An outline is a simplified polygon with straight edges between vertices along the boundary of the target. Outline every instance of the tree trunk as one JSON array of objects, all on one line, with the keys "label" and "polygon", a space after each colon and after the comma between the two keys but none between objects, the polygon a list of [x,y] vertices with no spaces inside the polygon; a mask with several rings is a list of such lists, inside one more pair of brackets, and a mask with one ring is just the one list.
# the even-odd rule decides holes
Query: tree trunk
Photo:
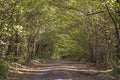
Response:
[{"label": "tree trunk", "polygon": [[15,46],[14,51],[15,59],[14,60],[15,62],[18,61],[18,48],[17,43],[18,45],[18,40],[19,34],[18,36],[18,31],[16,31],[15,40]]}]

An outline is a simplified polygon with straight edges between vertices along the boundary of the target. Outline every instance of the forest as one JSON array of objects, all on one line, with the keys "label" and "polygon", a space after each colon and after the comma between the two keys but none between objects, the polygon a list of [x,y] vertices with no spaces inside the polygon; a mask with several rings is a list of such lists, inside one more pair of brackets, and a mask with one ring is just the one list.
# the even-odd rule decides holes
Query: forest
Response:
[{"label": "forest", "polygon": [[92,64],[99,69],[103,69],[105,70],[111,68],[113,69],[113,75],[118,74],[120,74],[120,0],[0,0],[0,76],[1,80],[7,76],[8,76],[9,70],[9,66],[13,63],[17,63],[26,65],[27,64],[31,64],[32,60],[36,60],[40,62],[44,62],[50,60],[59,60],[64,59],[77,62],[91,63]]}]

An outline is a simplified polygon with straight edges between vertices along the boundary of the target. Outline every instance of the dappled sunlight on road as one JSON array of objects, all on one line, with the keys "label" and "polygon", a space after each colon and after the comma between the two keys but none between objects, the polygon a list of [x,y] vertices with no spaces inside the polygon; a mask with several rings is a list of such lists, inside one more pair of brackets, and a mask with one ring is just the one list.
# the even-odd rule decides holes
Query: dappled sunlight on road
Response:
[{"label": "dappled sunlight on road", "polygon": [[[54,60],[50,61],[46,63],[42,64],[38,62],[33,63],[33,65],[29,66],[22,65],[17,63],[13,63],[10,67],[12,72],[12,70],[14,70],[18,71],[19,74],[17,75],[26,76],[24,77],[28,76],[27,79],[25,79],[26,80],[96,80],[96,77],[95,77],[97,73],[102,72],[102,71],[98,71],[97,69],[93,67],[88,64],[79,63],[75,62],[65,61],[61,60],[63,61],[57,60]],[[105,72],[109,71],[111,70],[105,70],[107,71],[103,71]],[[23,80],[24,80],[24,79],[22,79]]]},{"label": "dappled sunlight on road", "polygon": [[59,62],[61,61],[57,62],[59,61],[52,61],[52,62],[45,64],[35,64],[38,66],[27,67],[29,66],[24,66],[20,64],[16,63],[13,63],[12,66],[9,67],[15,70],[17,70],[22,73],[24,72],[25,73],[33,74],[33,73],[30,72],[34,72],[34,75],[35,74],[39,73],[40,74],[42,72],[51,71],[55,70],[59,70],[74,71],[78,71],[92,73],[101,72],[105,72],[110,71],[112,70],[101,71],[103,70],[98,70],[94,68],[89,66],[90,65],[84,64],[76,63],[78,64],[74,63],[76,64],[72,63],[70,64],[69,62],[69,64],[64,62],[64,61]]}]

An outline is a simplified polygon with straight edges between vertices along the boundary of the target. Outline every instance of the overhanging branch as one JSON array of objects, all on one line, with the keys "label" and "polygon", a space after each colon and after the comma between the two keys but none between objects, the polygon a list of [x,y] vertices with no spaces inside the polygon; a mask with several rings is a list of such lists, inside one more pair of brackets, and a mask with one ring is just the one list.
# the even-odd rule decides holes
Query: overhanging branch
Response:
[{"label": "overhanging branch", "polygon": [[59,4],[52,3],[53,6],[57,6],[59,8],[63,8],[71,10],[79,11],[80,12],[84,15],[87,16],[94,15],[102,13],[106,12],[104,11],[106,10],[102,10],[93,12],[89,12],[85,13],[85,12],[77,8],[71,7],[72,6],[67,6]]},{"label": "overhanging branch", "polygon": [[64,6],[66,5],[52,3],[53,6],[57,6],[59,8],[65,8],[66,9],[78,11],[85,15],[86,15],[84,11],[80,10],[80,9],[69,6]]}]

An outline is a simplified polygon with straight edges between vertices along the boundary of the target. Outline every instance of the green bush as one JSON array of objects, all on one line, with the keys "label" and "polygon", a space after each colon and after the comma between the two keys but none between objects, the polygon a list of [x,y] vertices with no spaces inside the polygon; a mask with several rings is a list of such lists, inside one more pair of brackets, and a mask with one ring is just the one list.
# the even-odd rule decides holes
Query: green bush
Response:
[{"label": "green bush", "polygon": [[8,56],[7,55],[7,60],[6,58],[7,62],[12,63],[10,62],[14,62],[15,58],[13,54],[12,54]]},{"label": "green bush", "polygon": [[8,67],[7,62],[6,62],[2,60],[0,60],[0,79],[5,78],[8,74]]},{"label": "green bush", "polygon": [[112,76],[115,77],[119,75],[119,74],[115,69],[110,72],[108,73]]}]

